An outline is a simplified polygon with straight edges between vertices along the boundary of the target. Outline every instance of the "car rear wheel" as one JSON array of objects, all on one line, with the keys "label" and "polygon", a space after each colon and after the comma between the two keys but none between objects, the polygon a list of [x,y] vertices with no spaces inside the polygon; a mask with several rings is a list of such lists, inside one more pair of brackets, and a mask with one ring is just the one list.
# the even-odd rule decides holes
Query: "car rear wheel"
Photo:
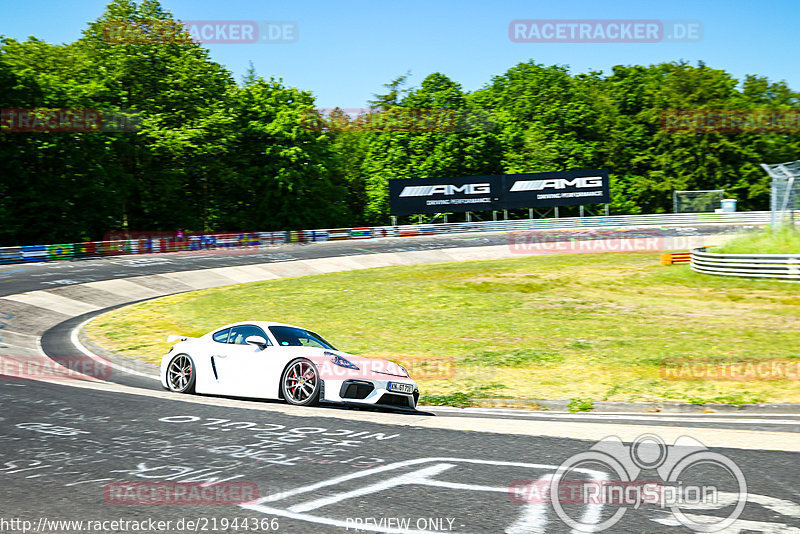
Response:
[{"label": "car rear wheel", "polygon": [[167,375],[166,380],[170,391],[181,393],[193,393],[194,391],[196,377],[194,364],[190,356],[183,354],[177,354],[170,362],[167,369]]},{"label": "car rear wheel", "polygon": [[311,361],[303,358],[298,358],[289,363],[282,376],[281,383],[281,392],[285,400],[291,405],[310,406],[318,404],[321,386],[321,382],[317,368]]}]

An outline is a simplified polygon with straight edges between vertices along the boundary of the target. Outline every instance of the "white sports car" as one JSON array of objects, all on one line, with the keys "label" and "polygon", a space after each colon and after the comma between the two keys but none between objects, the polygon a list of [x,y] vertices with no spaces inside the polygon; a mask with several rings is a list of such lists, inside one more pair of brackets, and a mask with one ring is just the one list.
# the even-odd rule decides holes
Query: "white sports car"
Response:
[{"label": "white sports car", "polygon": [[227,325],[197,338],[172,335],[166,341],[179,340],[161,360],[161,378],[163,387],[175,392],[208,394],[285,400],[292,405],[314,405],[319,402],[348,403],[410,409],[415,409],[419,395],[418,387],[402,366],[382,359],[360,357],[339,351],[317,334],[296,326],[271,322],[251,321]]}]

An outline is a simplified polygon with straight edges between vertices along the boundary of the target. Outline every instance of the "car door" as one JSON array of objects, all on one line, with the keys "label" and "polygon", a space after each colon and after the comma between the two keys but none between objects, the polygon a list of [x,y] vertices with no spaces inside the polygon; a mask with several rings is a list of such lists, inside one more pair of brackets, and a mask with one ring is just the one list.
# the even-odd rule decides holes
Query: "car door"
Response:
[{"label": "car door", "polygon": [[[270,358],[274,348],[267,335],[260,327],[253,325],[241,325],[232,328],[226,344],[214,359],[217,371],[219,390],[221,394],[236,396],[268,398],[277,396],[271,393],[275,389],[274,384],[280,380],[279,374],[283,369],[277,369],[277,363],[274,358]],[[245,340],[250,336],[260,336],[268,342],[264,348],[248,344]]]},{"label": "car door", "polygon": [[196,355],[204,361],[195,363],[200,367],[201,365],[206,372],[198,374],[196,388],[199,393],[206,393],[215,394],[222,393],[221,388],[218,365],[227,356],[227,344],[232,328],[226,328],[213,333],[209,341],[203,348],[203,353]]}]

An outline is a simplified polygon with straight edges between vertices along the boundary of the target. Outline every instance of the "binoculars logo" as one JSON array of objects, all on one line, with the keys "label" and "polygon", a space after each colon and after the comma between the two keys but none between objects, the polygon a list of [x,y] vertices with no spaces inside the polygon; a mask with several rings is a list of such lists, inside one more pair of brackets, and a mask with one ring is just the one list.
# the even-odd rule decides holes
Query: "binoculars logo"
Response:
[{"label": "binoculars logo", "polygon": [[[731,526],[741,514],[747,501],[747,483],[741,470],[731,459],[710,450],[694,438],[681,435],[672,446],[655,434],[642,434],[627,446],[616,436],[606,437],[586,451],[572,456],[560,465],[550,481],[550,497],[554,510],[562,521],[577,532],[598,532],[608,529],[618,523],[629,507],[638,508],[643,504],[653,505],[669,511],[679,523],[697,532],[716,532]],[[585,480],[585,466],[603,466],[616,476],[616,480]],[[580,493],[580,516],[577,520],[569,513],[577,511],[567,505],[576,502],[575,496],[565,498],[565,488],[574,490],[577,486]],[[736,488],[733,492],[720,490],[716,485],[692,483],[698,480],[709,481],[711,476],[714,480],[727,480],[725,489]],[[728,515],[696,515],[686,511],[699,509],[724,509]],[[640,478],[644,471],[657,473],[660,480],[654,482],[654,477]],[[603,513],[608,505],[616,506],[616,511]]]}]

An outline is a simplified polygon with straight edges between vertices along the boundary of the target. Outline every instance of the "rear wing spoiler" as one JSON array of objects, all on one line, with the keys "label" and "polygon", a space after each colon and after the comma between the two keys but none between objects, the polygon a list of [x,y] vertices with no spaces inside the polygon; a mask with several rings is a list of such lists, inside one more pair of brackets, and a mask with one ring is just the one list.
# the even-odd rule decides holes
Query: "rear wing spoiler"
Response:
[{"label": "rear wing spoiler", "polygon": [[185,341],[189,339],[199,339],[195,337],[188,336],[174,335],[174,334],[168,336],[166,341],[168,342],[181,341]]}]

